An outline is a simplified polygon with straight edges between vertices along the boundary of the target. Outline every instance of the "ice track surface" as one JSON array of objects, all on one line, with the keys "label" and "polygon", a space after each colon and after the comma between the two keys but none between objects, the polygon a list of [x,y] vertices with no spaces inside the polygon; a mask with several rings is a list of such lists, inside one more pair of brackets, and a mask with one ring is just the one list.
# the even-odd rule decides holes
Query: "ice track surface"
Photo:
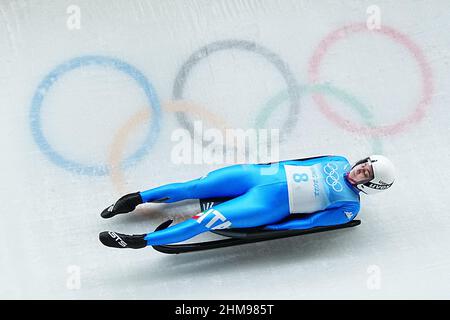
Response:
[{"label": "ice track surface", "polygon": [[[446,204],[448,200],[450,124],[449,112],[450,64],[450,5],[447,0],[419,1],[199,1],[172,0],[168,1],[16,1],[0,2],[0,143],[1,147],[0,298],[198,299],[203,298],[269,299],[334,298],[348,299],[387,298],[450,298],[450,214]],[[200,119],[209,127],[225,124],[232,128],[279,128],[281,133],[280,160],[324,154],[346,155],[352,162],[372,153],[381,153],[391,158],[398,168],[398,178],[390,192],[362,198],[361,225],[357,228],[169,257],[152,250],[116,250],[104,247],[98,240],[98,233],[107,229],[129,234],[150,232],[169,217],[179,222],[198,211],[196,203],[190,201],[175,205],[144,205],[134,214],[103,221],[98,213],[123,194],[168,183],[196,178],[222,165],[176,165],[171,160],[171,133]],[[366,22],[379,13],[381,28],[369,30]],[[198,240],[212,238],[204,234]]]}]

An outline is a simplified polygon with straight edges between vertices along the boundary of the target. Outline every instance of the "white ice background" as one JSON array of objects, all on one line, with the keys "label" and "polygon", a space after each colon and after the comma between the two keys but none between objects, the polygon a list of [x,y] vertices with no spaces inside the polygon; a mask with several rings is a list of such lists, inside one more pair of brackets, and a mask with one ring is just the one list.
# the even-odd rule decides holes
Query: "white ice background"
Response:
[{"label": "white ice background", "polygon": [[[115,0],[9,1],[0,1],[0,178],[0,298],[196,299],[323,298],[357,299],[378,298],[450,298],[450,213],[446,205],[449,198],[450,88],[450,3],[446,0],[421,1],[181,0]],[[398,41],[368,30],[337,40],[325,54],[320,66],[320,80],[339,88],[368,106],[374,127],[394,125],[412,114],[423,95],[424,80],[428,86],[430,99],[422,116],[403,127],[375,138],[359,132],[350,132],[324,116],[310,94],[301,95],[295,126],[280,147],[280,160],[323,154],[340,154],[354,161],[377,150],[392,159],[397,169],[397,179],[391,190],[371,197],[362,197],[361,225],[357,228],[204,252],[173,256],[163,255],[149,248],[141,250],[120,250],[104,247],[98,240],[98,232],[112,230],[124,233],[148,233],[169,217],[181,221],[198,210],[194,202],[177,205],[144,205],[133,214],[102,220],[99,212],[125,193],[148,189],[162,184],[196,178],[222,165],[176,164],[171,161],[171,133],[180,126],[173,112],[164,108],[173,101],[172,89],[177,72],[193,52],[214,41],[241,40],[253,42],[274,52],[288,66],[300,86],[308,84],[311,58],[321,41],[330,33],[346,25],[365,24],[374,11],[379,11],[381,27],[396,30],[417,46],[431,72],[425,80],[415,56]],[[121,172],[124,180],[118,184],[110,175],[83,175],[54,164],[33,137],[33,98],[40,83],[55,67],[73,59],[92,55],[112,57],[133,66],[151,83],[161,105],[160,130],[153,137],[154,143],[142,159]],[[143,91],[129,75],[109,67],[91,65],[74,69],[60,76],[43,95],[40,115],[42,132],[53,149],[66,158],[88,165],[108,164],[115,140],[136,113],[150,107]],[[184,89],[184,99],[216,115],[235,128],[250,128],[266,102],[287,88],[284,79],[274,66],[255,53],[230,49],[214,53],[199,62],[187,77]],[[127,132],[123,156],[129,156],[144,143],[151,119],[144,119]],[[348,104],[326,95],[327,102],[340,116],[360,126],[367,126],[363,118]],[[266,127],[283,129],[286,118],[290,117],[288,101],[283,101],[271,115]]]}]

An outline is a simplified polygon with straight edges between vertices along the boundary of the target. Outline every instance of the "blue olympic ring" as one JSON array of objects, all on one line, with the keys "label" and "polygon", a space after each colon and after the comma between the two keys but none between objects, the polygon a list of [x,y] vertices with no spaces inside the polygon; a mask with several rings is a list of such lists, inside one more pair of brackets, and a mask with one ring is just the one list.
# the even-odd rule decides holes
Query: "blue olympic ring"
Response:
[{"label": "blue olympic ring", "polygon": [[61,64],[48,73],[38,86],[32,99],[30,115],[30,124],[33,137],[38,146],[45,155],[55,164],[69,171],[84,175],[99,176],[109,174],[109,169],[107,165],[87,165],[65,158],[53,148],[43,134],[41,122],[41,110],[43,101],[47,92],[56,81],[63,75],[68,72],[78,68],[93,65],[98,65],[112,68],[122,72],[128,75],[135,80],[145,93],[149,102],[149,106],[153,114],[149,130],[143,143],[135,152],[125,159],[121,164],[125,168],[131,166],[143,158],[153,145],[160,130],[161,106],[153,87],[147,79],[139,70],[127,63],[112,57],[98,56],[83,56],[74,58],[66,62]]}]

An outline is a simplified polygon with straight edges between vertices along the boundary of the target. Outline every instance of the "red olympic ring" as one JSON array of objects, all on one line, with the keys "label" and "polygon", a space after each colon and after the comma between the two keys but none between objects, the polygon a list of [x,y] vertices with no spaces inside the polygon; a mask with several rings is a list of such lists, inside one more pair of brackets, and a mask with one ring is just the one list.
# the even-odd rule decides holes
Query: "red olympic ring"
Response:
[{"label": "red olympic ring", "polygon": [[322,95],[318,93],[313,94],[313,99],[318,106],[320,111],[330,120],[346,130],[372,136],[390,135],[400,133],[406,126],[419,121],[424,117],[426,108],[430,104],[433,90],[432,71],[422,51],[410,38],[398,31],[390,27],[382,26],[381,29],[369,30],[364,23],[356,24],[344,26],[328,34],[319,44],[310,60],[308,72],[309,80],[314,84],[319,84],[319,73],[320,65],[329,48],[337,42],[352,34],[362,32],[371,32],[383,35],[406,47],[418,64],[422,78],[422,95],[420,100],[411,114],[406,118],[394,124],[371,127],[355,124],[345,119],[333,110]]}]

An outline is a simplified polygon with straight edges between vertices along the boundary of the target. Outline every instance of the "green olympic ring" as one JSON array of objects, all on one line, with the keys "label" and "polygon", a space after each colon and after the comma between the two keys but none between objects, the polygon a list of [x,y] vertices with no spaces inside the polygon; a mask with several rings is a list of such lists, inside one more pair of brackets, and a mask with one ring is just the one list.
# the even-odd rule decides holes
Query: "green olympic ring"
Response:
[{"label": "green olympic ring", "polygon": [[[365,104],[353,96],[329,83],[322,84],[304,85],[299,87],[298,91],[301,97],[307,94],[319,93],[328,95],[336,98],[350,106],[361,116],[369,127],[375,127],[373,120],[373,116],[370,112],[371,107]],[[290,98],[289,97],[287,90],[283,90],[274,96],[265,103],[261,109],[260,112],[255,119],[255,128],[264,128],[267,121],[276,108]],[[381,139],[377,137],[373,137],[371,144],[373,153],[378,154],[382,153],[382,144]]]}]

